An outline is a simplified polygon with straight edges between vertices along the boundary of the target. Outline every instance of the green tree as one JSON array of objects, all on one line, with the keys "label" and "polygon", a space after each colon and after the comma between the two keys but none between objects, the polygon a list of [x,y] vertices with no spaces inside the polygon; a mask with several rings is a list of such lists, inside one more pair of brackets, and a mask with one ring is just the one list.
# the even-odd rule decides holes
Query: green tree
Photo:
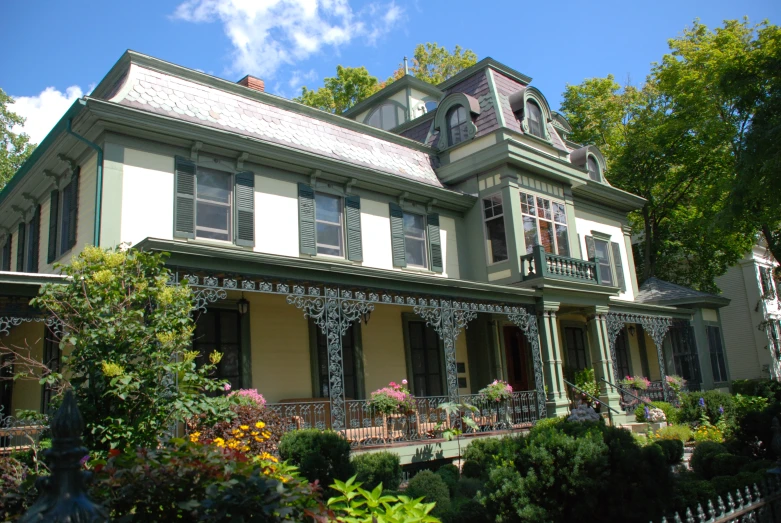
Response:
[{"label": "green tree", "polygon": [[410,68],[411,74],[424,81],[436,85],[454,76],[463,70],[477,63],[477,55],[471,50],[462,48],[457,44],[452,53],[443,47],[431,42],[417,45],[414,51],[412,66]]},{"label": "green tree", "polygon": [[751,245],[753,233],[743,224],[726,224],[721,218],[728,207],[743,136],[749,127],[753,110],[718,88],[727,74],[762,51],[758,30],[744,21],[725,21],[724,26],[713,31],[696,21],[679,37],[669,41],[670,50],[654,68],[642,88],[619,88],[612,77],[587,80],[580,85],[566,87],[562,109],[576,128],[572,138],[603,147],[610,162],[606,175],[613,185],[644,197],[649,201],[642,210],[630,217],[634,231],[639,238],[637,262],[638,276],[641,280],[654,276],[704,290],[715,290],[714,278],[742,256]]},{"label": "green tree", "polygon": [[0,190],[2,189],[35,148],[34,144],[29,143],[29,135],[22,133],[12,133],[12,127],[24,124],[25,119],[8,108],[15,101],[0,88]]},{"label": "green tree", "polygon": [[335,77],[326,77],[323,86],[314,91],[303,86],[301,96],[293,99],[297,102],[332,113],[340,114],[377,91],[379,83],[377,77],[371,76],[364,66],[355,68],[338,65]]},{"label": "green tree", "polygon": [[220,390],[222,384],[208,377],[220,360],[222,354],[213,352],[205,364],[196,366],[197,352],[189,351],[194,327],[191,315],[194,305],[192,291],[186,286],[168,285],[169,271],[163,266],[164,255],[132,250],[114,251],[88,246],[69,265],[57,266],[68,278],[65,284],[46,284],[30,304],[61,321],[65,333],[59,345],[63,353],[61,373],[46,375],[45,381],[67,379],[74,391],[86,425],[85,444],[92,450],[107,450],[111,448],[155,448],[159,441],[172,426],[201,413],[216,417],[230,416],[226,397],[211,397],[203,393]]}]

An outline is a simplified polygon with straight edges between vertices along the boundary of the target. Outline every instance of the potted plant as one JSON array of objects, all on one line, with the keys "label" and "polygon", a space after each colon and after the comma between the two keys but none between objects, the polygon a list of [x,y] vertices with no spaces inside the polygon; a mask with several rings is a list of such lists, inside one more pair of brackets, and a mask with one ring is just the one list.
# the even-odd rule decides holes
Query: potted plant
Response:
[{"label": "potted plant", "polygon": [[596,381],[594,369],[588,368],[577,372],[575,376],[575,384],[577,388],[574,392],[579,395],[581,402],[586,404],[598,412],[602,409],[600,403],[597,399],[599,396],[599,387]]},{"label": "potted plant", "polygon": [[406,387],[408,382],[405,378],[400,385],[391,381],[388,386],[378,389],[371,393],[369,403],[375,410],[383,415],[388,426],[389,433],[392,432],[392,421],[399,418],[403,415],[407,416],[416,410],[416,403],[414,398]]},{"label": "potted plant", "polygon": [[676,375],[667,375],[665,379],[667,386],[677,395],[682,390],[687,381],[680,376]]},{"label": "potted plant", "polygon": [[512,398],[513,389],[506,381],[495,379],[493,382],[478,391],[480,395],[484,397],[489,403],[495,405],[496,418],[496,422],[503,424],[505,420],[501,420],[500,411],[502,406],[505,406],[508,400]]},{"label": "potted plant", "polygon": [[643,376],[627,376],[619,383],[626,387],[632,388],[636,390],[647,390],[650,385],[650,380]]}]

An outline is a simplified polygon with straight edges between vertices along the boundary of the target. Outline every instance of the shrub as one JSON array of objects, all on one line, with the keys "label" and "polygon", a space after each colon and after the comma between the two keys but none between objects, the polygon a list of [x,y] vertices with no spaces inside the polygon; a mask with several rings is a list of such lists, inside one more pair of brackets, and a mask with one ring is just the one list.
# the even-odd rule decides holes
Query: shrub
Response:
[{"label": "shrub", "polygon": [[336,480],[347,481],[353,474],[353,468],[350,458],[350,443],[338,433],[333,431],[321,431],[317,429],[294,430],[284,434],[279,445],[279,453],[281,458],[290,462],[299,468],[300,473],[311,482],[318,481],[320,485],[330,485]]},{"label": "shrub", "polygon": [[467,478],[472,478],[476,479],[481,477],[483,473],[483,468],[479,462],[473,459],[471,460],[464,460],[462,467],[462,475]]},{"label": "shrub", "polygon": [[710,481],[711,485],[718,495],[725,496],[729,493],[734,497],[735,491],[739,489],[742,493],[745,487],[755,484],[762,485],[766,478],[766,472],[740,472],[735,475],[715,476]]},{"label": "shrub", "polygon": [[717,476],[732,476],[738,474],[744,465],[746,465],[748,461],[746,457],[738,456],[726,452],[719,454],[713,455],[705,470],[710,476],[705,479],[710,479]]},{"label": "shrub", "polygon": [[[684,393],[680,395],[681,406],[679,422],[684,423],[689,423],[700,422],[703,411],[704,411],[709,421],[714,424],[721,418],[730,419],[734,419],[734,400],[732,395],[715,390],[701,392],[694,392]],[[701,406],[700,398],[704,403],[704,407]],[[723,410],[723,415],[720,411],[721,407]]]},{"label": "shrub", "polygon": [[707,479],[711,478],[710,471],[710,462],[715,455],[727,453],[726,447],[720,443],[705,441],[696,446],[690,462],[691,469],[700,477]]},{"label": "shrub", "polygon": [[464,452],[463,457],[465,464],[470,461],[474,463],[467,466],[468,473],[464,473],[469,477],[480,477],[487,478],[490,468],[502,458],[511,459],[513,455],[512,444],[513,437],[506,437],[504,438],[490,438],[478,439],[471,442]]},{"label": "shrub", "polygon": [[[664,412],[667,422],[671,424],[675,424],[680,423],[680,410],[667,402],[658,402],[651,402],[652,407],[660,409]],[[640,404],[635,410],[635,417],[637,422],[646,422],[645,415],[645,404]]]},{"label": "shrub", "polygon": [[742,454],[764,459],[777,459],[772,447],[772,438],[771,425],[774,417],[781,417],[781,403],[775,403],[761,412],[748,412],[741,420],[733,435],[733,441],[731,445],[735,452]]},{"label": "shrub", "polygon": [[734,394],[739,394],[749,396],[756,396],[766,398],[772,402],[781,402],[781,382],[770,379],[748,379],[746,380],[736,380],[732,382],[731,389]]},{"label": "shrub", "polygon": [[485,507],[478,501],[474,499],[467,499],[457,505],[452,507],[448,514],[442,518],[445,523],[489,523],[489,519],[486,513]]},{"label": "shrub", "polygon": [[239,451],[251,456],[257,456],[270,460],[277,449],[283,433],[283,423],[277,414],[258,403],[242,401],[239,403],[231,405],[230,409],[234,414],[233,419],[224,420],[210,426],[204,424],[195,426],[189,436],[190,441],[210,444]]},{"label": "shrub", "polygon": [[708,502],[716,498],[717,494],[711,482],[706,480],[702,479],[694,473],[687,471],[681,471],[674,476],[674,486],[668,506],[668,512],[677,512],[685,515],[687,508],[695,507],[699,504],[706,508]]},{"label": "shrub", "polygon": [[692,439],[692,430],[686,425],[669,425],[660,429],[652,434],[652,440],[678,440],[684,443]]},{"label": "shrub", "polygon": [[459,479],[460,474],[459,473],[458,467],[452,464],[447,464],[440,467],[436,472],[445,482],[449,489],[450,495],[453,496],[456,494],[456,489]]},{"label": "shrub", "polygon": [[356,480],[363,483],[364,489],[372,490],[381,483],[386,491],[394,491],[398,489],[401,479],[402,471],[398,454],[382,451],[384,452],[366,453],[355,456],[352,460],[353,465],[356,475]]},{"label": "shrub", "polygon": [[683,442],[677,439],[662,439],[655,442],[655,444],[662,448],[667,460],[667,463],[672,465],[677,464],[682,462],[684,453],[684,447]]},{"label": "shrub", "polygon": [[478,479],[466,477],[462,477],[458,482],[457,487],[457,495],[460,497],[469,499],[474,498],[483,487],[483,482]]},{"label": "shrub", "polygon": [[717,426],[702,424],[692,434],[694,441],[699,442],[713,442],[720,443],[724,441],[724,434]]},{"label": "shrub", "polygon": [[[355,475],[345,482],[337,481],[330,488],[339,494],[329,499],[327,504],[330,512],[328,521],[344,521],[367,522],[375,521],[400,522],[413,521],[423,523],[439,523],[438,519],[429,514],[436,508],[434,503],[424,503],[418,499],[414,499],[404,495],[392,495],[382,491],[382,484],[370,491],[360,488],[362,484],[355,481]],[[327,521],[323,518],[315,518],[316,521]]]},{"label": "shrub", "polygon": [[437,504],[433,512],[435,514],[442,514],[448,512],[450,508],[450,495],[448,487],[442,477],[428,470],[423,470],[414,476],[409,482],[406,493],[409,497],[414,498],[423,497],[426,502]]},{"label": "shrub", "polygon": [[737,422],[739,423],[741,419],[751,412],[760,412],[767,408],[769,403],[768,398],[757,396],[748,396],[740,394],[736,394],[734,397],[735,415]]}]

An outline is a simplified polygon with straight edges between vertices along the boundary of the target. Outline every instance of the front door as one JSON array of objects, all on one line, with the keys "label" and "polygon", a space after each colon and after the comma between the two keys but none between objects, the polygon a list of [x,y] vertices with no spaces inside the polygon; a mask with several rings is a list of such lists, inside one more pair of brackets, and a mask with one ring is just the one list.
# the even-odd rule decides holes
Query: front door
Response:
[{"label": "front door", "polygon": [[520,391],[533,390],[534,388],[532,355],[529,342],[521,329],[515,326],[504,326],[505,354],[506,358],[508,383],[511,385],[514,391]]},{"label": "front door", "polygon": [[574,376],[576,372],[587,368],[588,362],[584,330],[579,327],[564,327],[563,331],[564,335],[566,352],[567,358],[565,370],[568,379],[574,381]]}]

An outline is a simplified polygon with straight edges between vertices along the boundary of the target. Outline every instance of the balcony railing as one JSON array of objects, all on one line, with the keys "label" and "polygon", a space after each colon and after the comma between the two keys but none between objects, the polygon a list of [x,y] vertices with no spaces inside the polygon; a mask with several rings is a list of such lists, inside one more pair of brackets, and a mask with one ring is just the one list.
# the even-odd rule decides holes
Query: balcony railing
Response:
[{"label": "balcony railing", "polygon": [[[406,413],[385,414],[376,410],[368,400],[345,400],[346,428],[341,431],[353,447],[367,447],[437,439],[443,437],[443,432],[452,428],[457,428],[468,434],[522,429],[530,426],[539,418],[536,391],[517,391],[507,401],[493,402],[479,394],[461,395],[458,402],[475,406],[477,411],[462,408],[458,415],[450,417],[441,406],[451,400],[445,396],[415,398],[415,409]],[[308,428],[330,429],[330,404],[328,400],[317,401],[274,404],[268,404],[269,408],[282,418],[285,431]],[[476,428],[471,428],[460,420],[464,416],[469,416],[474,420]]]},{"label": "balcony railing", "polygon": [[598,268],[598,259],[592,262],[544,252],[543,246],[534,246],[532,253],[520,257],[522,282],[538,278],[550,278],[597,284],[602,284]]}]

